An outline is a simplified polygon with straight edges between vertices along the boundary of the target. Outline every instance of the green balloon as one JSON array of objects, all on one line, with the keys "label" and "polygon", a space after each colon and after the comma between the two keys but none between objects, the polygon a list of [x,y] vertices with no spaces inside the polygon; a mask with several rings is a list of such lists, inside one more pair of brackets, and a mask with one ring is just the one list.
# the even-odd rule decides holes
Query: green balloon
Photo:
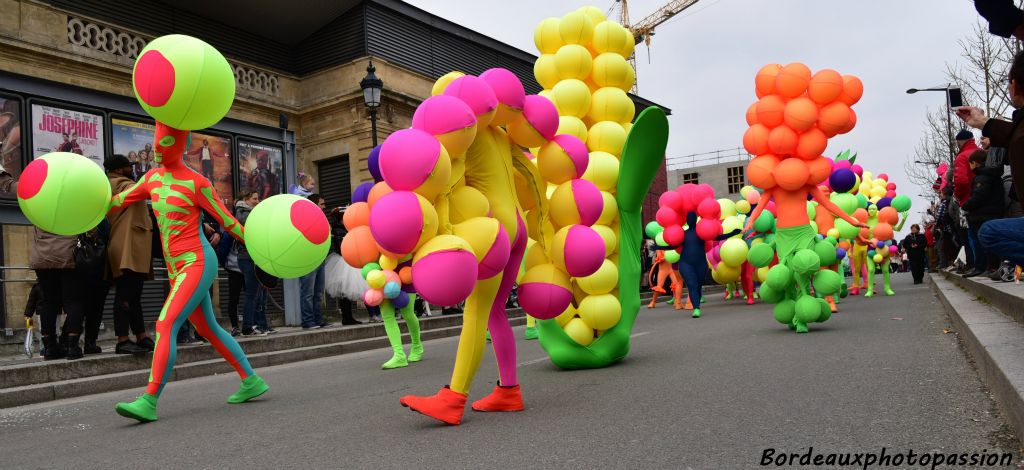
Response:
[{"label": "green balloon", "polygon": [[96,227],[106,216],[111,200],[111,186],[102,168],[95,162],[83,156],[67,152],[53,152],[38,157],[28,165],[22,173],[18,196],[18,205],[29,221],[44,231],[59,235],[68,236],[82,234]]},{"label": "green balloon", "polygon": [[805,323],[811,323],[817,321],[820,316],[821,311],[818,299],[809,295],[803,295],[795,301],[795,312],[797,319]]},{"label": "green balloon", "polygon": [[807,213],[810,220],[814,220],[816,215],[816,203],[812,201],[807,201]]},{"label": "green balloon", "polygon": [[846,214],[852,214],[858,206],[858,200],[857,196],[847,193],[832,193],[831,198],[834,203]]},{"label": "green balloon", "polygon": [[663,237],[663,232],[660,232],[655,235],[654,239],[657,245],[662,246],[668,246]]},{"label": "green balloon", "polygon": [[774,258],[774,250],[767,243],[761,243],[749,249],[747,258],[751,265],[757,268],[768,266]]},{"label": "green balloon", "polygon": [[836,247],[838,245],[838,241],[836,238],[830,237],[826,237],[825,240],[826,241],[832,245],[834,247]]},{"label": "green balloon", "polygon": [[645,233],[648,238],[653,238],[664,230],[656,221],[651,221],[646,225],[645,229]]},{"label": "green balloon", "polygon": [[765,243],[774,246],[775,235],[774,233],[770,233],[766,235],[764,239]]},{"label": "green balloon", "polygon": [[772,289],[767,283],[762,283],[759,289],[759,294],[762,300],[767,303],[772,304],[776,304],[783,300],[785,293],[784,291]]},{"label": "green balloon", "polygon": [[839,293],[840,298],[846,298],[849,294],[849,290],[845,282],[841,282],[840,286]]},{"label": "green balloon", "polygon": [[819,228],[816,222],[817,221],[811,220],[809,225],[810,225],[814,233],[818,233],[819,232]]},{"label": "green balloon", "polygon": [[681,259],[681,254],[674,250],[666,250],[664,253],[665,257],[665,261],[671,264],[677,263]]},{"label": "green balloon", "polygon": [[767,211],[763,211],[755,221],[753,226],[756,231],[764,233],[773,231],[775,224],[775,216],[771,213]]},{"label": "green balloon", "polygon": [[819,262],[821,266],[830,266],[836,263],[836,247],[827,241],[821,240],[816,243],[814,249],[815,252],[819,258]]},{"label": "green balloon", "polygon": [[795,302],[792,300],[783,300],[774,306],[773,311],[774,318],[781,324],[790,324],[795,314]]},{"label": "green balloon", "polygon": [[325,237],[321,240],[312,240],[293,223],[292,214],[297,213],[304,214],[303,227],[309,232],[315,232],[318,224],[323,231],[318,233],[329,233],[329,222],[319,208],[308,199],[296,195],[286,194],[279,194],[264,200],[254,208],[245,222],[244,233],[245,246],[254,263],[269,274],[285,279],[301,277],[317,269],[327,256],[330,248],[330,237]]},{"label": "green balloon", "polygon": [[865,195],[861,194],[857,194],[856,196],[857,200],[857,204],[859,208],[867,208],[869,204],[869,200],[868,199]]},{"label": "green balloon", "polygon": [[365,265],[361,270],[361,274],[364,280],[366,279],[369,273],[374,270],[382,270],[381,266],[378,263],[372,262]]},{"label": "green balloon", "polygon": [[911,207],[911,200],[908,196],[904,195],[897,195],[891,202],[891,206],[899,212],[904,212],[908,211]]},{"label": "green balloon", "polygon": [[820,309],[819,318],[815,321],[820,322],[825,322],[830,318],[831,314],[831,307],[825,299],[817,298]]},{"label": "green balloon", "polygon": [[858,227],[850,224],[842,219],[837,219],[835,222],[835,227],[840,233],[840,237],[846,239],[852,239],[856,238],[860,231]]},{"label": "green balloon", "polygon": [[789,263],[790,266],[797,272],[803,274],[809,274],[818,270],[821,266],[819,257],[814,250],[806,249],[801,249],[794,254]]},{"label": "green balloon", "polygon": [[813,284],[816,293],[823,295],[833,295],[839,291],[840,287],[843,283],[843,278],[837,273],[831,270],[821,270],[813,276]]},{"label": "green balloon", "polygon": [[764,284],[770,286],[771,289],[777,291],[782,291],[792,284],[793,280],[792,276],[792,272],[786,265],[779,264],[769,269]]}]

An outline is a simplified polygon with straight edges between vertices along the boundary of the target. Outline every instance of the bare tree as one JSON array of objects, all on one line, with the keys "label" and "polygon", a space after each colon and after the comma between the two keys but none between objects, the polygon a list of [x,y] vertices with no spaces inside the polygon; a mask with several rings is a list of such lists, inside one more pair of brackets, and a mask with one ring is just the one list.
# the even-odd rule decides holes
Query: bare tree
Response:
[{"label": "bare tree", "polygon": [[951,137],[948,133],[946,111],[943,107],[935,110],[929,110],[926,116],[926,129],[915,149],[915,160],[905,162],[905,168],[907,175],[911,182],[927,191],[931,191],[931,187],[938,176],[936,169],[941,163],[950,161],[951,149],[949,145]]}]

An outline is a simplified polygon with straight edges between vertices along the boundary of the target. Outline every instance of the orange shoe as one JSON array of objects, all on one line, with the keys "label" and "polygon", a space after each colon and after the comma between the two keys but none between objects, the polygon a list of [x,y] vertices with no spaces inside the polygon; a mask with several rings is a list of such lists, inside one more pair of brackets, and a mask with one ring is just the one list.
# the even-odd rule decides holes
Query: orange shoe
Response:
[{"label": "orange shoe", "polygon": [[467,399],[467,395],[453,391],[446,385],[436,395],[426,397],[410,395],[404,396],[399,400],[402,405],[420,413],[443,422],[449,425],[460,425]]},{"label": "orange shoe", "polygon": [[665,289],[664,288],[660,286],[657,286],[652,288],[652,291],[661,295],[665,295],[667,293]]},{"label": "orange shoe", "polygon": [[694,309],[692,304],[688,299],[684,307],[685,310],[692,310]]},{"label": "orange shoe", "polygon": [[519,385],[512,387],[503,387],[498,383],[491,394],[477,401],[473,402],[472,409],[476,411],[487,412],[514,412],[521,411],[525,408]]},{"label": "orange shoe", "polygon": [[832,313],[836,313],[837,311],[837,307],[833,296],[826,296],[826,299],[830,306],[830,307]]}]

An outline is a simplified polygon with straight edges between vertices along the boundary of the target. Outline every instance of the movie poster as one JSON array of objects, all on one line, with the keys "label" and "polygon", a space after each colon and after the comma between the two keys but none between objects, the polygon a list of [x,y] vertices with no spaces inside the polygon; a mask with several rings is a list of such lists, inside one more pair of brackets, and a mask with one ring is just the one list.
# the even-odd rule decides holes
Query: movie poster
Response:
[{"label": "movie poster", "polygon": [[[21,100],[11,99],[0,95],[0,162],[5,170],[13,176],[16,181],[19,177],[23,168],[22,151],[22,135],[20,127],[21,111]],[[14,199],[15,194],[5,194],[0,197]]]},{"label": "movie poster", "polygon": [[153,146],[155,130],[154,124],[122,119],[111,118],[113,153],[126,156],[132,164],[133,174],[133,179],[137,181],[151,169],[157,166],[153,160]]},{"label": "movie poster", "polygon": [[33,158],[52,152],[70,152],[85,156],[102,167],[104,153],[103,126],[103,116],[91,113],[37,104],[31,104]]},{"label": "movie poster", "polygon": [[269,145],[251,142],[239,141],[239,150],[240,156],[239,161],[240,183],[243,188],[259,192],[261,200],[280,193],[284,192],[283,163],[283,151],[279,145]]},{"label": "movie poster", "polygon": [[190,142],[185,152],[184,161],[189,167],[205,176],[213,185],[218,195],[228,208],[233,206],[234,192],[233,167],[231,159],[231,139],[224,137],[192,132],[190,138]]}]

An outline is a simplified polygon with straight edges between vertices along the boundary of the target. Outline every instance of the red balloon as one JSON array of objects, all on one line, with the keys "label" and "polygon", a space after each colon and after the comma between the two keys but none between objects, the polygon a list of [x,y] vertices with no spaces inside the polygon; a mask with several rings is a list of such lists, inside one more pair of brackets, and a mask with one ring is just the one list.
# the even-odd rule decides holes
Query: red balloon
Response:
[{"label": "red balloon", "polygon": [[718,219],[721,214],[721,207],[717,200],[712,198],[705,199],[698,205],[697,212],[700,217],[704,219]]},{"label": "red balloon", "polygon": [[[896,184],[892,182],[890,182],[886,184],[886,189],[889,190],[893,190],[893,192],[896,188]],[[884,174],[883,173],[883,175],[879,175],[880,179]],[[887,180],[887,178],[883,178],[881,179]]]},{"label": "red balloon", "polygon": [[685,232],[681,226],[677,225],[671,225],[673,226],[666,227],[662,233],[663,239],[668,245],[673,246],[681,244],[684,238]]},{"label": "red balloon", "polygon": [[702,219],[696,223],[696,231],[698,236],[703,240],[708,241],[713,240],[722,234],[723,230],[721,222],[716,219]]},{"label": "red balloon", "polygon": [[699,183],[696,187],[692,196],[694,203],[695,207],[701,203],[704,200],[708,198],[714,198],[714,189],[709,184],[703,183]]},{"label": "red balloon", "polygon": [[683,205],[683,197],[676,191],[667,191],[661,195],[659,199],[659,206],[669,208],[675,211],[679,211]]},{"label": "red balloon", "polygon": [[888,182],[889,181],[889,177],[887,173],[881,173],[877,175],[877,178],[881,179]]},{"label": "red balloon", "polygon": [[676,190],[681,196],[683,203],[682,209],[680,212],[686,213],[695,210],[696,206],[693,202],[693,193],[697,185],[688,183],[683,185],[682,185]]},{"label": "red balloon", "polygon": [[674,209],[663,206],[656,212],[656,222],[663,227],[667,228],[673,226],[679,225],[680,221],[676,211]]}]

